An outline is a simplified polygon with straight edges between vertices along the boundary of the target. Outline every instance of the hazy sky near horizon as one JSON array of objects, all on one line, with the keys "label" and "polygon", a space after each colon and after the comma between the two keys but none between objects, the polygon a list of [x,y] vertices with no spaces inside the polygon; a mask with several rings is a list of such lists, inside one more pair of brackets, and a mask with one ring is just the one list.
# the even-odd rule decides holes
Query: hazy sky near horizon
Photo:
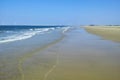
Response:
[{"label": "hazy sky near horizon", "polygon": [[15,24],[20,25],[25,25],[23,24],[30,25],[78,25],[97,24],[101,25],[110,24],[115,24],[120,25],[120,0],[0,0],[0,24],[11,25]]}]

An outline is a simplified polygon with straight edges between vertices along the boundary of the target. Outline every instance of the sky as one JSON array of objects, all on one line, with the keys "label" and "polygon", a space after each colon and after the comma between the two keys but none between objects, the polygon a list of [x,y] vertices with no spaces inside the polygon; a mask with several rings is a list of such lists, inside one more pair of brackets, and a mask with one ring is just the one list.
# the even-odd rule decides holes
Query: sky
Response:
[{"label": "sky", "polygon": [[100,25],[120,25],[120,0],[0,0],[0,25],[87,25],[91,24]]}]

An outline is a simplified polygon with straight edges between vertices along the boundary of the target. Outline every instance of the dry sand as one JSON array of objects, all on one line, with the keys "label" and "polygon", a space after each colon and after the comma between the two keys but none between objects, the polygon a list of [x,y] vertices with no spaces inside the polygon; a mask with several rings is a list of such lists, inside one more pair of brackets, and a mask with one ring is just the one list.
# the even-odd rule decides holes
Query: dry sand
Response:
[{"label": "dry sand", "polygon": [[100,36],[104,38],[104,39],[108,39],[113,41],[120,42],[120,26],[86,26],[85,28],[87,32]]}]

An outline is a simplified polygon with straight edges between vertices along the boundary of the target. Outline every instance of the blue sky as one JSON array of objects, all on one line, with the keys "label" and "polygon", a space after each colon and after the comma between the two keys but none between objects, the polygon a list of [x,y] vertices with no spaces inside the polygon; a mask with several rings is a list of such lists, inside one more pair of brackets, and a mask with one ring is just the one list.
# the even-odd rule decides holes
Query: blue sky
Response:
[{"label": "blue sky", "polygon": [[80,25],[97,24],[101,25],[110,24],[119,24],[120,26],[120,0],[0,0],[0,24],[13,25],[13,24],[22,25],[59,25]]}]

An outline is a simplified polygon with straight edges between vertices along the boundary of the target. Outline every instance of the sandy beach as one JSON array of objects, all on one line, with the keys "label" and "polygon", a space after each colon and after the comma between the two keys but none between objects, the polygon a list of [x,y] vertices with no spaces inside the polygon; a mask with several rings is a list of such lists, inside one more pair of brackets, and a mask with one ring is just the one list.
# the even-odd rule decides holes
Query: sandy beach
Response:
[{"label": "sandy beach", "polygon": [[120,80],[120,0],[0,0],[0,80]]},{"label": "sandy beach", "polygon": [[90,33],[100,36],[104,39],[108,39],[113,41],[120,42],[120,26],[86,26],[85,29]]}]

